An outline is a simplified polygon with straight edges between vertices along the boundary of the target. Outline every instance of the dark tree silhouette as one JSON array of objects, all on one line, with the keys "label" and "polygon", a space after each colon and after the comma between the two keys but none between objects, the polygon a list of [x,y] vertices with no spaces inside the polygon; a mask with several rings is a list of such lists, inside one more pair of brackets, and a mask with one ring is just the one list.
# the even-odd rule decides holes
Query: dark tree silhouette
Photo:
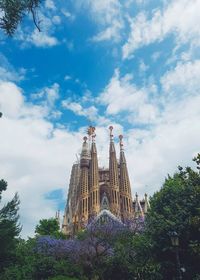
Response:
[{"label": "dark tree silhouette", "polygon": [[[17,241],[16,239],[21,231],[21,227],[19,223],[19,213],[18,215],[19,205],[20,201],[19,200],[18,194],[16,193],[13,199],[3,206],[0,210],[0,264],[0,270],[5,266],[11,262],[12,262],[12,258],[14,257]],[[3,190],[4,192],[7,188],[7,184],[4,180],[0,180],[0,203],[1,201],[1,196]]]},{"label": "dark tree silhouette", "polygon": [[34,24],[39,31],[40,31],[39,21],[37,18],[37,10],[41,4],[42,0],[0,0],[0,27],[7,35],[12,36],[15,32],[18,26],[23,19],[27,14],[31,14],[33,19]]}]

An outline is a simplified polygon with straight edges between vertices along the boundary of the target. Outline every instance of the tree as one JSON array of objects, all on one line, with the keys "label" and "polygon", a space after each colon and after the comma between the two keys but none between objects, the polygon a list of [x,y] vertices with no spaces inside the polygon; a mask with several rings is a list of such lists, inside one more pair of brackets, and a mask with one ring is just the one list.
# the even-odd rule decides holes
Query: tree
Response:
[{"label": "tree", "polygon": [[32,15],[33,21],[37,29],[40,31],[39,22],[38,23],[36,12],[42,1],[43,0],[0,0],[0,27],[7,35],[12,36],[23,19],[25,15],[30,14]]},{"label": "tree", "polygon": [[[18,194],[15,194],[14,198],[0,209],[0,270],[5,266],[11,262],[15,254],[15,250],[17,242],[17,238],[21,230],[21,227],[19,223],[19,213],[18,215],[20,201],[19,200]],[[1,201],[1,196],[3,190],[4,192],[7,188],[7,184],[4,180],[0,180],[0,203]]]},{"label": "tree", "polygon": [[7,182],[2,179],[0,181],[0,203],[1,201],[2,195],[1,197],[3,190],[4,192],[7,188]]},{"label": "tree", "polygon": [[[45,237],[40,237],[36,238],[30,238],[27,240],[19,239],[15,250],[16,252],[16,257],[12,264],[5,269],[3,273],[0,273],[0,280],[12,280],[43,279],[67,279],[72,280],[85,279],[82,277],[80,268],[75,265],[71,262],[62,253],[59,257],[59,251],[56,245],[61,243],[63,245],[69,241],[65,240],[52,239]],[[46,253],[42,252],[41,247],[45,248],[45,244],[47,247],[45,251]],[[56,246],[56,252],[54,249],[51,245]],[[63,253],[63,249],[60,245],[60,249]],[[55,251],[55,254],[52,252]]]},{"label": "tree", "polygon": [[178,233],[180,246],[179,248],[181,267],[185,267],[184,279],[195,279],[200,273],[199,262],[200,264],[200,203],[200,174],[199,170],[200,166],[200,153],[194,160],[197,165],[197,171],[193,170],[189,167],[185,168],[179,167],[178,172],[166,179],[161,190],[154,194],[150,201],[151,207],[146,220],[146,233],[149,237],[152,247],[151,251],[155,261],[160,264],[162,274],[165,279],[172,279],[176,275],[175,258],[174,252],[170,240],[170,232],[175,231]]},{"label": "tree", "polygon": [[109,262],[104,273],[104,279],[109,280],[115,279],[118,280],[122,279],[127,280],[131,279],[159,280],[163,279],[161,274],[159,270],[160,270],[159,264],[155,262],[155,261],[152,257],[152,250],[151,243],[149,238],[146,234],[142,233],[138,234],[134,234],[131,232],[124,234],[126,235],[121,235],[118,241],[114,245],[114,253],[112,258]]},{"label": "tree", "polygon": [[[156,192],[151,199],[151,208],[145,219],[127,221],[126,225],[114,220],[103,219],[95,220],[91,223],[73,239],[62,239],[58,238],[59,230],[57,219],[49,219],[41,220],[36,228],[37,237],[25,241],[20,239],[15,247],[15,257],[11,265],[6,267],[0,277],[1,280],[51,279],[72,279],[89,279],[104,280],[121,279],[154,280],[175,279],[176,275],[175,264],[175,255],[171,243],[169,233],[174,230],[179,234],[180,244],[179,251],[181,264],[186,270],[182,279],[200,279],[200,270],[199,266],[200,260],[200,208],[199,204],[200,198],[200,154],[194,159],[197,165],[197,170],[193,170],[188,167],[184,169],[179,167],[178,172],[166,179],[160,191]],[[2,191],[7,187],[6,182],[2,180],[0,186],[0,199]]]},{"label": "tree", "polygon": [[61,231],[60,233],[59,224],[56,218],[51,218],[49,219],[44,219],[40,220],[38,225],[36,226],[35,233],[39,235],[46,236],[50,236],[58,238],[65,238],[65,236]]}]

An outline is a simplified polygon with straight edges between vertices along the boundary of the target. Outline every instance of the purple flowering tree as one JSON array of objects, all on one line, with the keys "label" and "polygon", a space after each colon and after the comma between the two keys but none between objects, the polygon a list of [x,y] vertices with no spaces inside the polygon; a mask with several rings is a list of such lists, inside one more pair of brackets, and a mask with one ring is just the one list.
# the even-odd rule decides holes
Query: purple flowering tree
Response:
[{"label": "purple flowering tree", "polygon": [[[98,275],[102,274],[105,267],[105,263],[115,255],[116,242],[119,240],[139,233],[143,231],[144,227],[144,219],[141,218],[128,220],[124,223],[123,223],[116,219],[110,219],[106,216],[101,219],[91,221],[81,233],[76,237],[72,239],[64,240],[60,239],[56,239],[48,236],[44,236],[37,238],[36,247],[36,252],[40,254],[44,254],[46,256],[51,256],[57,259],[67,259],[74,264],[81,265],[85,273],[89,277],[93,277],[98,270]],[[134,256],[134,252],[130,253]]]}]

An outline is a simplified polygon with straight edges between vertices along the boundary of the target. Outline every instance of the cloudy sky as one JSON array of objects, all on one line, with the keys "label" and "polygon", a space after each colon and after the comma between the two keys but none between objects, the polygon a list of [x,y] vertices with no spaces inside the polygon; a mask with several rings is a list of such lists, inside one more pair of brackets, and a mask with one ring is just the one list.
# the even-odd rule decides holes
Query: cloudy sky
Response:
[{"label": "cloudy sky", "polygon": [[4,195],[4,202],[12,198],[15,191],[19,193],[21,202],[20,213],[23,226],[23,236],[32,235],[39,219],[54,216],[57,209],[63,210],[66,198],[71,167],[80,151],[81,144],[87,126],[91,124],[96,126],[96,141],[101,165],[108,166],[108,126],[113,124],[116,141],[116,148],[118,153],[118,135],[123,134],[126,153],[133,193],[138,192],[141,197],[146,192],[151,194],[160,188],[165,177],[175,172],[178,165],[192,165],[192,158],[199,151],[200,141],[200,0],[171,0],[167,1],[139,0],[67,0],[46,0],[38,14],[42,31],[40,34],[34,27],[29,16],[25,19],[13,38],[6,38],[1,32],[0,37],[0,110],[4,115],[0,122],[0,178],[4,178],[8,183],[8,189]]}]

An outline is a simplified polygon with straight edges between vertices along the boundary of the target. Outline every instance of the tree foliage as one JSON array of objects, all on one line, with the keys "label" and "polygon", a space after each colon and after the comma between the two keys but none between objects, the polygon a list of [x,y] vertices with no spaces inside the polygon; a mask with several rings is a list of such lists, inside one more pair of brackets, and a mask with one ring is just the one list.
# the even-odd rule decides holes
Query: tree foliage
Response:
[{"label": "tree foliage", "polygon": [[[0,209],[0,267],[1,269],[5,266],[11,262],[15,254],[16,242],[17,242],[16,238],[17,238],[21,230],[21,227],[19,223],[19,213],[18,215],[19,205],[20,201],[19,200],[18,194],[15,194],[14,198],[6,204]],[[1,195],[3,190],[4,192],[7,188],[7,184],[4,180],[0,180],[0,202],[2,197]]]},{"label": "tree foliage", "polygon": [[146,223],[146,233],[149,237],[152,244],[152,251],[154,258],[161,266],[161,272],[167,279],[171,279],[176,274],[175,269],[175,256],[170,239],[170,232],[175,231],[178,233],[180,246],[179,248],[181,265],[186,270],[184,275],[185,279],[192,279],[196,277],[196,274],[200,274],[200,267],[199,269],[200,258],[200,178],[199,167],[200,163],[200,154],[194,160],[197,165],[197,172],[189,167],[185,168],[179,167],[179,171],[173,175],[175,176],[168,176],[161,190],[154,194],[150,202],[151,208],[147,216]]},{"label": "tree foliage", "polygon": [[[22,280],[33,279],[37,280],[52,279],[67,279],[72,280],[83,279],[85,278],[81,278],[81,269],[77,267],[65,257],[59,258],[55,256],[41,253],[36,249],[38,249],[37,238],[30,238],[26,241],[21,239],[18,242],[16,249],[16,257],[13,261],[13,264],[5,269],[4,273],[0,274],[0,279],[5,280]],[[58,241],[56,238],[54,242]]]},{"label": "tree foliage", "polygon": [[50,236],[58,238],[65,238],[65,234],[64,236],[60,230],[58,220],[55,218],[52,218],[48,219],[44,219],[40,220],[38,225],[36,226],[35,233],[39,235],[46,236]]},{"label": "tree foliage", "polygon": [[[17,244],[15,251],[15,258],[13,258],[12,265],[7,266],[0,278],[4,280],[16,279],[23,280],[27,279],[82,280],[90,279],[91,280],[127,280],[131,279],[142,280],[155,280],[176,279],[176,262],[174,248],[172,247],[169,235],[171,231],[177,231],[180,242],[179,250],[181,267],[186,270],[181,276],[187,280],[192,279],[196,280],[200,279],[200,207],[199,203],[200,199],[200,154],[194,159],[197,165],[197,170],[179,167],[178,172],[173,175],[167,177],[160,191],[156,192],[152,197],[150,202],[151,208],[145,219],[128,221],[126,225],[109,221],[109,223],[91,223],[73,239],[62,239],[57,235],[59,231],[59,227],[56,219],[41,220],[36,228],[36,236],[26,241],[20,239]],[[3,180],[0,186],[0,194],[6,188],[6,184]]]},{"label": "tree foliage", "polygon": [[39,23],[37,19],[37,10],[40,5],[42,1],[43,0],[0,0],[0,27],[7,35],[12,36],[23,19],[25,15],[30,14],[32,15],[33,21],[38,30],[40,31]]}]

